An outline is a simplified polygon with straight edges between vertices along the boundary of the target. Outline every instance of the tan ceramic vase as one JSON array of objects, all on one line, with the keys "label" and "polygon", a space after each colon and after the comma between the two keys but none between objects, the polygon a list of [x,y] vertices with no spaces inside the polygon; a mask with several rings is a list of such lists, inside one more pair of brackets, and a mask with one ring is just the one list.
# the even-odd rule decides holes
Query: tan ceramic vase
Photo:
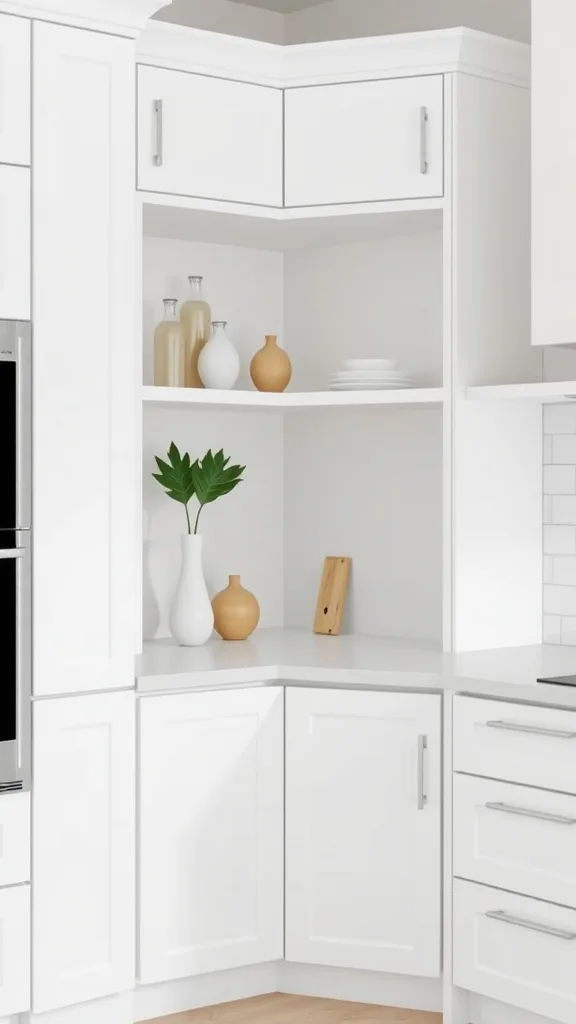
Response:
[{"label": "tan ceramic vase", "polygon": [[242,587],[239,575],[230,575],[228,587],[213,598],[212,603],[214,614],[214,627],[223,640],[245,640],[254,630],[258,624],[260,616],[260,610],[258,602],[254,595]]},{"label": "tan ceramic vase", "polygon": [[250,365],[250,374],[255,387],[261,392],[283,392],[291,379],[292,369],[290,360],[286,352],[277,345],[277,336],[267,335],[265,339],[265,345],[254,356]]}]

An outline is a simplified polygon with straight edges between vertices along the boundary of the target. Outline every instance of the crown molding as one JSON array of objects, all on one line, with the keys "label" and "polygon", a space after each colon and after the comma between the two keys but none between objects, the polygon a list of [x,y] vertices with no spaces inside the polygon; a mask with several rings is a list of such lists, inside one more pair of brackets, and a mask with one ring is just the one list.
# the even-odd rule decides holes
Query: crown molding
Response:
[{"label": "crown molding", "polygon": [[171,4],[172,0],[0,0],[0,13],[5,13],[80,27],[98,31],[107,31],[117,34],[135,37],[144,29],[149,19],[159,10]]},{"label": "crown molding", "polygon": [[456,72],[461,72],[527,87],[530,80],[530,46],[463,28],[339,41],[283,46],[153,21],[141,35],[137,45],[138,62],[283,88],[327,83]]}]

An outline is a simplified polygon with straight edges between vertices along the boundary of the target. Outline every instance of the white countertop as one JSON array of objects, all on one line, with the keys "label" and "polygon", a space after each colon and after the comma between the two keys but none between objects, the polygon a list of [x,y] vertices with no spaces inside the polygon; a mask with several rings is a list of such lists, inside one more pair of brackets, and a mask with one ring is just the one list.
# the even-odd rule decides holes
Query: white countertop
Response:
[{"label": "white countertop", "polygon": [[576,674],[576,649],[544,645],[452,654],[445,654],[430,646],[412,644],[405,640],[355,636],[326,637],[299,630],[261,629],[245,642],[224,642],[217,638],[200,648],[183,648],[170,641],[147,643],[137,661],[136,675],[138,692],[153,693],[289,682],[296,684],[371,687],[380,689],[443,690],[509,699],[516,699],[576,708],[576,689],[536,684],[537,677]]}]

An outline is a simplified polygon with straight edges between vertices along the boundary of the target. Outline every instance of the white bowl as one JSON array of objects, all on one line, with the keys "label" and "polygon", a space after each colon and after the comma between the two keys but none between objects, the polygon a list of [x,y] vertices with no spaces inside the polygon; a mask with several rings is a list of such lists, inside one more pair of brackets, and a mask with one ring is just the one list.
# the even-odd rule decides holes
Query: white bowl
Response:
[{"label": "white bowl", "polygon": [[386,359],[367,359],[354,358],[343,360],[342,366],[347,370],[394,370],[397,366],[397,361]]}]

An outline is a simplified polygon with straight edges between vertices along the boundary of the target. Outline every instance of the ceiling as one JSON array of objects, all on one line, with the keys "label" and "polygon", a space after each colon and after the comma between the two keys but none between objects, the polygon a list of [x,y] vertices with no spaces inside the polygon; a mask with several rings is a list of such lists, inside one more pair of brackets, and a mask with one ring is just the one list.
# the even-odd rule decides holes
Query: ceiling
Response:
[{"label": "ceiling", "polygon": [[243,3],[253,6],[285,14],[311,7],[327,2],[327,0],[232,0],[232,2]]}]

